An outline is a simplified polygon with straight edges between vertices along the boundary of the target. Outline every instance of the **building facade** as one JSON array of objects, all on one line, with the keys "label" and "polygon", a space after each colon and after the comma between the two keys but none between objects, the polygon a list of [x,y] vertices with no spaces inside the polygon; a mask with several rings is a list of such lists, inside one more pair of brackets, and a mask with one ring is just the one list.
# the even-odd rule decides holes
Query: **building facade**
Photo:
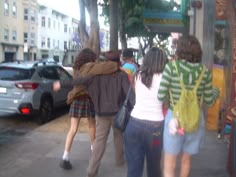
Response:
[{"label": "building facade", "polygon": [[38,7],[37,0],[23,0],[23,15],[24,13],[23,27],[24,49],[24,60],[34,60],[36,59],[37,45],[37,37],[38,21],[37,17],[38,13]]},{"label": "building facade", "polygon": [[12,61],[16,59],[23,59],[23,50],[24,46],[23,33],[23,24],[22,26],[23,18],[23,5],[22,0],[1,0],[0,3],[0,23],[1,21],[0,30],[0,61]]}]

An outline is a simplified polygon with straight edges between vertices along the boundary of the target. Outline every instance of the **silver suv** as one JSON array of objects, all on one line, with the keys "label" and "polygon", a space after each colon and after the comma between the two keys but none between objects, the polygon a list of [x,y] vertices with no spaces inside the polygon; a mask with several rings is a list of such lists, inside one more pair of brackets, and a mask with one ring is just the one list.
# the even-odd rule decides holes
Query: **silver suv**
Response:
[{"label": "silver suv", "polygon": [[41,124],[47,122],[52,118],[52,113],[54,108],[62,106],[66,104],[67,95],[71,88],[64,88],[57,92],[53,92],[52,85],[53,81],[58,80],[72,80],[72,76],[64,69],[58,64],[53,61],[49,60],[41,60],[37,61],[18,61],[2,63],[0,65],[0,116],[3,116],[17,114],[26,115],[34,117]]}]

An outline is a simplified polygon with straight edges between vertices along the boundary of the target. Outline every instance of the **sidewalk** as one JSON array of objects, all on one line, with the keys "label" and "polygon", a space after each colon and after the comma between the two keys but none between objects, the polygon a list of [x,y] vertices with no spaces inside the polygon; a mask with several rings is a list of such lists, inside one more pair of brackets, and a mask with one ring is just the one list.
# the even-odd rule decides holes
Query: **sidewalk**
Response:
[{"label": "sidewalk", "polygon": [[[42,131],[42,127],[17,139],[13,139],[10,143],[3,146],[0,145],[0,177],[86,177],[86,170],[88,163],[90,152],[89,136],[85,133],[79,133],[75,138],[70,156],[73,167],[73,169],[69,171],[65,171],[58,166],[63,152],[66,135],[66,132],[54,132]],[[192,169],[190,177],[228,177],[226,169],[228,149],[226,144],[221,140],[217,139],[217,136],[215,132],[207,132],[205,141],[201,153],[193,157]],[[110,134],[104,157],[101,163],[99,172],[97,177],[126,177],[126,173],[127,167],[116,167],[114,161],[114,152],[112,134]],[[146,177],[145,172],[143,177]]]}]

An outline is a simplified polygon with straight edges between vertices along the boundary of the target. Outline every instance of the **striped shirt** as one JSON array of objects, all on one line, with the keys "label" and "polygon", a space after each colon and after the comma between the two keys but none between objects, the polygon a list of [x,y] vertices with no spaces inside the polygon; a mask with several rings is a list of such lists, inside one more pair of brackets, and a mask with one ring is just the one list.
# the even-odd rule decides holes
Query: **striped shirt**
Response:
[{"label": "striped shirt", "polygon": [[[162,77],[159,90],[157,96],[160,101],[166,101],[171,102],[170,96],[169,95],[169,91],[170,91],[173,98],[174,104],[178,101],[181,93],[180,78],[183,80],[184,84],[187,89],[192,89],[195,85],[198,78],[203,68],[203,64],[199,63],[191,63],[184,60],[175,60],[177,66],[178,72],[178,74],[175,68],[174,62],[170,62],[165,66]],[[219,94],[219,92],[213,89],[212,84],[212,75],[210,71],[206,68],[206,69],[201,82],[199,86],[197,91],[197,95],[200,102],[201,96],[203,96],[203,101],[206,105],[210,106],[214,104]],[[172,104],[170,104],[170,108],[172,109]]]}]

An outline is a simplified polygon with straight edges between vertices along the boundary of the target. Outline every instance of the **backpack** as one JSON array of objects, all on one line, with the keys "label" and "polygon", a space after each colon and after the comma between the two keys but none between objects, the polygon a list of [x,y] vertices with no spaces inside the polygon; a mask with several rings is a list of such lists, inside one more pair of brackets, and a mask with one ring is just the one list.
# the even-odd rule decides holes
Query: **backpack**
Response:
[{"label": "backpack", "polygon": [[174,117],[178,120],[179,126],[179,128],[183,128],[184,132],[191,133],[195,132],[199,127],[201,110],[200,110],[202,102],[202,96],[201,98],[200,105],[199,103],[197,95],[197,90],[203,77],[205,71],[205,67],[204,65],[202,71],[199,76],[193,89],[186,89],[182,79],[180,77],[177,67],[176,63],[174,60],[174,65],[180,80],[181,92],[179,99],[175,105],[174,104],[173,98],[171,93],[170,92],[171,102],[173,106],[173,111]]}]

